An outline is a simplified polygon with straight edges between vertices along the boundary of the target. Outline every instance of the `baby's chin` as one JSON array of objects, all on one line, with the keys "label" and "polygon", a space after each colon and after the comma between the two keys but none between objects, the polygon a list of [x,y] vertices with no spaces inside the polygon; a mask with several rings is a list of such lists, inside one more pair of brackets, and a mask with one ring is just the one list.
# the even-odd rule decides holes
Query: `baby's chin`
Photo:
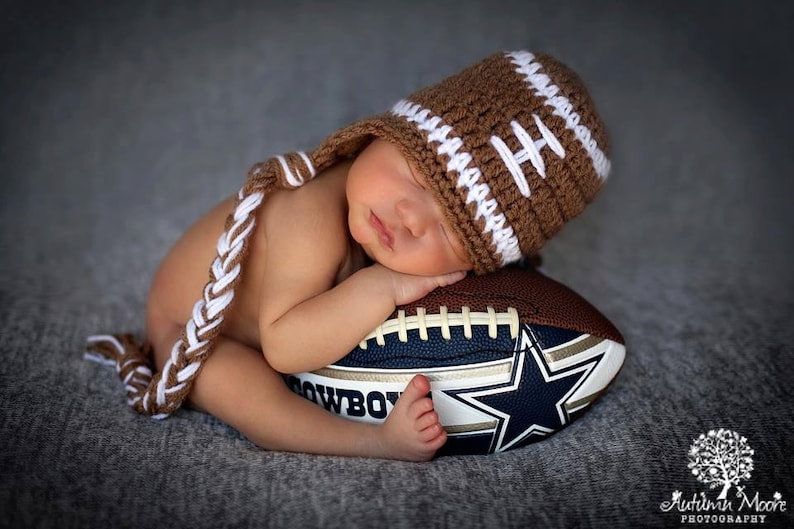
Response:
[{"label": "baby's chin", "polygon": [[360,242],[354,238],[355,242],[359,245],[368,260],[372,264],[377,263],[395,272],[409,275],[420,276],[437,276],[458,271],[454,270],[441,269],[440,267],[420,266],[413,262],[405,262],[405,260],[397,258],[394,254],[385,249],[377,242]]}]

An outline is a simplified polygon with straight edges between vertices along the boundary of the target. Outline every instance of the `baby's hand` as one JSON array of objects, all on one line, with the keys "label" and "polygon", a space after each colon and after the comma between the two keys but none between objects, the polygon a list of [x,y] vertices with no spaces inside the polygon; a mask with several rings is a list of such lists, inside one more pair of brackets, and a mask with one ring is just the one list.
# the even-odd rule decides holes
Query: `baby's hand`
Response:
[{"label": "baby's hand", "polygon": [[434,276],[422,276],[406,274],[394,271],[376,263],[372,267],[380,267],[385,275],[390,279],[393,298],[396,306],[407,304],[417,300],[423,297],[436,288],[453,284],[463,279],[466,275],[466,271],[458,271],[446,274]]}]

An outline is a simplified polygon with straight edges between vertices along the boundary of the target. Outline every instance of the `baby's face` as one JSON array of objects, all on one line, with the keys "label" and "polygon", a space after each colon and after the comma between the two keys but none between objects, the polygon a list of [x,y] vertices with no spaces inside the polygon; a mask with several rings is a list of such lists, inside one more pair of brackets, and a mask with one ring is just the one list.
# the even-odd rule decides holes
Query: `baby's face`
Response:
[{"label": "baby's face", "polygon": [[436,275],[471,268],[462,244],[447,222],[442,209],[427,186],[422,175],[412,167],[396,146],[384,140],[376,139],[355,159],[348,173],[346,188],[348,207],[348,223],[352,237],[360,244],[371,259],[395,271],[418,275]]}]

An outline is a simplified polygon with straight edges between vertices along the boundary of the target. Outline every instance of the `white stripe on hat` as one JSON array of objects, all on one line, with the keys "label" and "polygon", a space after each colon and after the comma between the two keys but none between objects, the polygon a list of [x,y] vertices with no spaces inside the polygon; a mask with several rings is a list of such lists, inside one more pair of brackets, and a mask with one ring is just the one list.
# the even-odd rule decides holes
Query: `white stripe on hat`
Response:
[{"label": "white stripe on hat", "polygon": [[301,157],[309,171],[310,175],[310,180],[316,176],[316,170],[313,165],[306,153],[302,151],[298,151],[297,154]]},{"label": "white stripe on hat", "polygon": [[299,187],[303,184],[303,180],[302,175],[298,172],[297,176],[291,171],[283,155],[277,155],[276,158],[280,164],[284,173],[286,179],[289,184],[295,187]]},{"label": "white stripe on hat", "polygon": [[462,149],[463,143],[460,137],[455,134],[451,126],[445,124],[440,116],[433,116],[430,110],[406,100],[400,100],[392,109],[393,113],[415,124],[418,129],[428,133],[428,144],[436,143],[435,149],[438,154],[448,155],[447,171],[457,174],[456,187],[466,189],[466,204],[474,202],[476,206],[475,221],[481,217],[485,218],[485,229],[483,233],[491,236],[502,265],[518,261],[522,256],[518,239],[492,194],[491,190],[480,169],[474,165],[472,155]]},{"label": "white stripe on hat", "polygon": [[505,53],[517,67],[515,71],[524,76],[525,81],[536,95],[546,99],[545,104],[554,108],[553,114],[563,118],[566,128],[572,131],[579,142],[591,158],[595,172],[602,180],[607,178],[611,164],[605,154],[598,146],[590,130],[584,125],[580,124],[581,117],[574,109],[570,101],[563,95],[558,95],[559,87],[553,84],[549,76],[541,72],[542,65],[534,60],[535,56],[531,52],[521,51]]},{"label": "white stripe on hat", "polygon": [[305,152],[299,151],[297,153],[303,161],[309,173],[308,178],[298,169],[293,173],[290,169],[284,156],[281,155],[275,156],[281,166],[287,181],[291,186],[298,187],[302,186],[307,181],[312,179],[316,174],[316,170]]}]

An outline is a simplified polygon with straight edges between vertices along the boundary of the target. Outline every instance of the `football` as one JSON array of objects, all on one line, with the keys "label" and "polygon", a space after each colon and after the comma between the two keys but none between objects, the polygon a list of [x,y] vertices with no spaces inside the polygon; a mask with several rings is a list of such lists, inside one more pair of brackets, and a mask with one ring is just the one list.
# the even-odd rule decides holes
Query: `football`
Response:
[{"label": "football", "polygon": [[562,284],[533,269],[509,267],[484,276],[468,276],[454,285],[437,289],[419,301],[399,308],[342,360],[317,371],[284,376],[290,389],[332,412],[356,420],[375,422],[384,420],[409,380],[417,373],[425,374],[431,382],[431,397],[449,438],[439,454],[483,454],[500,452],[543,439],[571,423],[599,397],[621,368],[625,355],[624,339],[614,325],[586,300]]}]

